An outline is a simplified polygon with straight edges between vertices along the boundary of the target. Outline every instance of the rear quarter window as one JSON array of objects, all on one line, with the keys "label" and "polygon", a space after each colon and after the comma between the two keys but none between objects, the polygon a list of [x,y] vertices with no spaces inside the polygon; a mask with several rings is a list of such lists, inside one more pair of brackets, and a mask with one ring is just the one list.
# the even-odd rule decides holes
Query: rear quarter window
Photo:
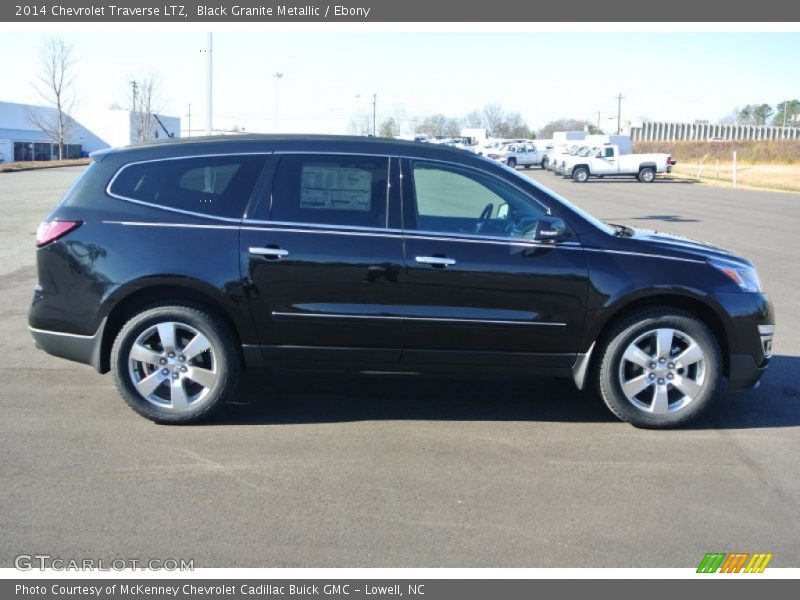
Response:
[{"label": "rear quarter window", "polygon": [[110,184],[109,193],[115,197],[150,204],[169,209],[227,218],[241,218],[265,163],[266,155],[233,155],[229,156],[194,157],[158,160],[130,164],[121,168]]}]

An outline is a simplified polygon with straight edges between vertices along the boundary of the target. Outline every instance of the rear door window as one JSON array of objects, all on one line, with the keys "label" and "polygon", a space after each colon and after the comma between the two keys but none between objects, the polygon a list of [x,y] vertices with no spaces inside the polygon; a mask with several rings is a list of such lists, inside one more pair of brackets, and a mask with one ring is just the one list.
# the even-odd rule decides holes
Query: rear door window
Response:
[{"label": "rear door window", "polygon": [[113,196],[155,205],[170,209],[228,218],[241,218],[265,163],[265,155],[231,155],[158,160],[131,164],[120,170],[112,182],[109,191]]},{"label": "rear door window", "polygon": [[386,227],[388,199],[388,158],[383,157],[336,155],[285,155],[280,159],[273,183],[270,219],[274,221],[313,224],[338,225],[382,228]]}]

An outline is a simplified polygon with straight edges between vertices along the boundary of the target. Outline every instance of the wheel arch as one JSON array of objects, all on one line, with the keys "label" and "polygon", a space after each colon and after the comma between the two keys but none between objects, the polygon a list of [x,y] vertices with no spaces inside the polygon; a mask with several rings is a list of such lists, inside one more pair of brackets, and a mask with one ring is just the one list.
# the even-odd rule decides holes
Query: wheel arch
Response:
[{"label": "wheel arch", "polygon": [[657,166],[655,162],[643,162],[645,163],[640,163],[638,170],[640,172],[646,168],[650,168],[656,171],[657,171]]},{"label": "wheel arch", "polygon": [[565,164],[564,175],[574,178],[575,173],[579,169],[585,169],[587,174],[587,181],[592,175],[590,166],[586,163],[578,163],[571,166]]},{"label": "wheel arch", "polygon": [[242,334],[249,324],[241,322],[246,318],[241,315],[235,317],[235,310],[231,310],[232,300],[214,287],[201,281],[188,278],[171,278],[148,278],[134,282],[119,290],[105,302],[107,307],[105,328],[100,342],[98,372],[105,373],[110,370],[110,357],[112,345],[123,325],[133,316],[148,306],[176,303],[183,304],[208,311],[228,327],[236,340],[238,352],[242,353]]},{"label": "wheel arch", "polygon": [[572,372],[579,390],[584,387],[587,374],[592,372],[600,355],[599,349],[607,342],[609,333],[617,323],[635,311],[658,307],[678,309],[697,317],[709,328],[719,344],[723,362],[723,374],[727,377],[730,371],[730,333],[725,323],[711,304],[695,295],[670,292],[666,293],[658,292],[634,298],[611,307],[600,323],[593,327],[588,337],[588,348],[586,352],[579,355]]}]

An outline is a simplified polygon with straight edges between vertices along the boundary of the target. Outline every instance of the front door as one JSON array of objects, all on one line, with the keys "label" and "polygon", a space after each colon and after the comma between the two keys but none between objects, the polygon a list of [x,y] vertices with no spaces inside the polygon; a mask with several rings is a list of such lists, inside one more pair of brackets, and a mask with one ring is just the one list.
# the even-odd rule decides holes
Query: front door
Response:
[{"label": "front door", "polygon": [[587,289],[587,267],[584,252],[575,237],[558,244],[534,242],[531,236],[539,217],[548,213],[545,207],[518,188],[484,172],[435,161],[403,161],[403,189],[407,299],[404,362],[513,365],[553,367],[573,365],[584,318]]},{"label": "front door", "polygon": [[398,183],[390,194],[389,180],[400,176],[390,173],[391,158],[378,156],[305,154],[287,154],[275,156],[276,165],[266,185],[265,196],[252,214],[243,222],[240,245],[242,273],[264,354],[270,359],[371,362],[396,362],[400,357],[403,327],[403,303],[400,276],[403,265],[403,239],[398,225],[390,228],[390,206],[397,201]]},{"label": "front door", "polygon": [[619,165],[613,148],[609,147],[604,147],[599,150],[596,157],[591,159],[592,163],[592,170],[593,174],[604,175],[611,175],[619,173]]}]

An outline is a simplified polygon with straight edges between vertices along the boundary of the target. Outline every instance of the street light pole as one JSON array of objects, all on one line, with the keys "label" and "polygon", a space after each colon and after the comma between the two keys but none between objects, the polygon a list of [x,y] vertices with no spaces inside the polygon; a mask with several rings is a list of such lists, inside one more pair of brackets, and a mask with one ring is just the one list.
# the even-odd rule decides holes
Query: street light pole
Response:
[{"label": "street light pole", "polygon": [[274,128],[274,133],[277,133],[278,127],[278,119],[279,97],[279,83],[283,76],[283,72],[276,72],[273,76],[275,79],[275,105]]},{"label": "street light pole", "polygon": [[373,127],[373,137],[377,136],[376,135],[376,102],[377,94],[373,93]]},{"label": "street light pole", "polygon": [[213,35],[210,31],[207,38],[206,59],[207,86],[206,93],[206,134],[210,136],[213,131],[213,68],[212,55]]}]

